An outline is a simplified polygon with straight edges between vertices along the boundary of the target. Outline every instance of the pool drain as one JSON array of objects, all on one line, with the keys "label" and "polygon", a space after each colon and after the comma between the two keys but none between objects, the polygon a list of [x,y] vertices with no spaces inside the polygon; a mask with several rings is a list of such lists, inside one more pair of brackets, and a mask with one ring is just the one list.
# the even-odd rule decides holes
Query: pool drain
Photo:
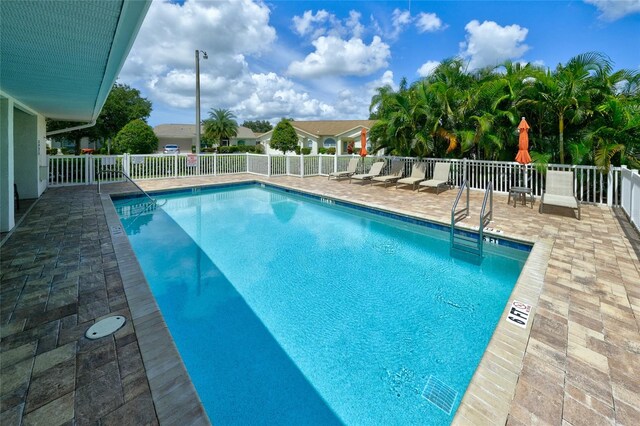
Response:
[{"label": "pool drain", "polygon": [[111,316],[103,319],[97,322],[88,329],[85,334],[87,338],[92,340],[104,337],[113,333],[119,329],[124,325],[126,320],[123,316]]},{"label": "pool drain", "polygon": [[450,415],[457,396],[458,392],[453,389],[443,382],[432,375],[431,375],[422,393],[422,397],[427,400],[446,413]]}]

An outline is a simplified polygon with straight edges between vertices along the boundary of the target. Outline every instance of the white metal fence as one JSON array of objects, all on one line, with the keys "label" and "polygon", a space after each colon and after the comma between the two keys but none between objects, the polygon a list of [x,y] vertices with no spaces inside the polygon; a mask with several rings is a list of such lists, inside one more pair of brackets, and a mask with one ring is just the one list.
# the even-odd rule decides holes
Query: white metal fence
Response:
[{"label": "white metal fence", "polygon": [[620,205],[629,218],[630,222],[634,225],[636,229],[640,230],[640,173],[636,170],[630,170],[625,166],[621,166],[621,194]]},{"label": "white metal fence", "polygon": [[[354,156],[318,155],[297,155],[293,156],[241,153],[235,154],[128,155],[112,156],[49,156],[49,186],[92,184],[96,182],[99,174],[102,181],[122,181],[122,176],[108,171],[123,171],[135,180],[188,177],[193,176],[210,176],[245,173],[263,176],[325,176],[332,172],[346,170],[348,162]],[[468,179],[471,189],[484,190],[489,182],[493,182],[494,191],[505,193],[513,186],[526,186],[531,188],[534,195],[541,196],[545,185],[545,173],[531,164],[524,166],[514,162],[425,158],[421,159],[406,157],[382,157],[368,156],[360,161],[358,172],[367,171],[374,162],[383,160],[387,163],[383,172],[387,174],[393,161],[403,161],[405,165],[405,175],[410,175],[413,163],[424,161],[427,165],[427,177],[432,175],[436,162],[451,162],[450,180],[456,187]],[[637,227],[640,222],[640,179],[637,172],[624,168],[613,168],[606,174],[601,173],[596,167],[550,164],[547,169],[574,171],[574,189],[578,198],[583,202],[622,206]]]}]

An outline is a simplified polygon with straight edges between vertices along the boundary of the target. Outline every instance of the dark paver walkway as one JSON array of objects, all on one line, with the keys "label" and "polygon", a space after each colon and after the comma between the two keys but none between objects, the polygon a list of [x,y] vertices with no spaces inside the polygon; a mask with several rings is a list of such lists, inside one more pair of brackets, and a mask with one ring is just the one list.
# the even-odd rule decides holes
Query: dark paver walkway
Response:
[{"label": "dark paver walkway", "polygon": [[99,196],[92,187],[54,188],[46,193],[0,249],[0,323],[1,327],[0,354],[1,383],[0,392],[0,424],[4,426],[24,424],[68,424],[141,425],[158,423],[135,331],[131,321],[112,336],[93,341],[84,337],[85,331],[99,318],[118,313],[130,319],[129,308],[109,231]]}]

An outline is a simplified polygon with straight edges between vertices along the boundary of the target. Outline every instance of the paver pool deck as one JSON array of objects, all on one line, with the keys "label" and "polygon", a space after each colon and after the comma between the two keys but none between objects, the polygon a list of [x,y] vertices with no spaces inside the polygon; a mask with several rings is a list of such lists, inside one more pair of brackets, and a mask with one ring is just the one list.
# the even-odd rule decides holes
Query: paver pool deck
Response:
[{"label": "paver pool deck", "polygon": [[[0,424],[209,424],[177,352],[106,194],[132,190],[127,184],[104,185],[100,196],[93,185],[48,189],[0,249],[0,327]],[[533,305],[533,314],[525,330],[501,320],[454,419],[455,424],[549,424],[553,425],[640,424],[640,266],[638,233],[618,218],[619,212],[604,205],[583,205],[581,222],[569,211],[554,209],[539,215],[537,208],[507,205],[507,195],[495,195],[492,227],[502,236],[536,243],[511,297]],[[451,205],[458,191],[433,192],[338,181],[329,181],[324,177],[259,177],[251,175],[139,181],[145,191],[251,180],[258,180],[445,223],[449,223]],[[128,318],[126,326],[111,336],[90,342],[83,334],[97,319],[117,313]],[[483,193],[471,191],[471,216],[462,223],[470,228],[477,224]]]}]

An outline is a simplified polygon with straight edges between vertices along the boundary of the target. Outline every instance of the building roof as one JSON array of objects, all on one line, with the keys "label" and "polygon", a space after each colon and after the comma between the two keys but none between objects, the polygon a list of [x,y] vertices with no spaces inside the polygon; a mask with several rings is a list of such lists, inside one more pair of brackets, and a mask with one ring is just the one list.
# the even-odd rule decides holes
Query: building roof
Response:
[{"label": "building roof", "polygon": [[74,121],[91,121],[97,118],[130,50],[152,0],[133,1],[115,0],[76,1],[50,1],[24,0],[24,1],[0,1],[0,14],[2,18],[0,29],[0,91],[37,112],[52,119]]},{"label": "building roof", "polygon": [[[154,127],[154,131],[157,137],[170,138],[191,138],[195,137],[195,124],[161,124]],[[238,132],[235,138],[238,139],[255,139],[256,136],[252,130],[246,127],[240,126],[238,128]],[[204,127],[201,128],[201,133],[204,133]]]},{"label": "building roof", "polygon": [[291,123],[293,127],[313,135],[320,136],[333,136],[338,135],[359,127],[370,129],[376,121],[374,120],[323,120],[319,121],[292,121]]}]

